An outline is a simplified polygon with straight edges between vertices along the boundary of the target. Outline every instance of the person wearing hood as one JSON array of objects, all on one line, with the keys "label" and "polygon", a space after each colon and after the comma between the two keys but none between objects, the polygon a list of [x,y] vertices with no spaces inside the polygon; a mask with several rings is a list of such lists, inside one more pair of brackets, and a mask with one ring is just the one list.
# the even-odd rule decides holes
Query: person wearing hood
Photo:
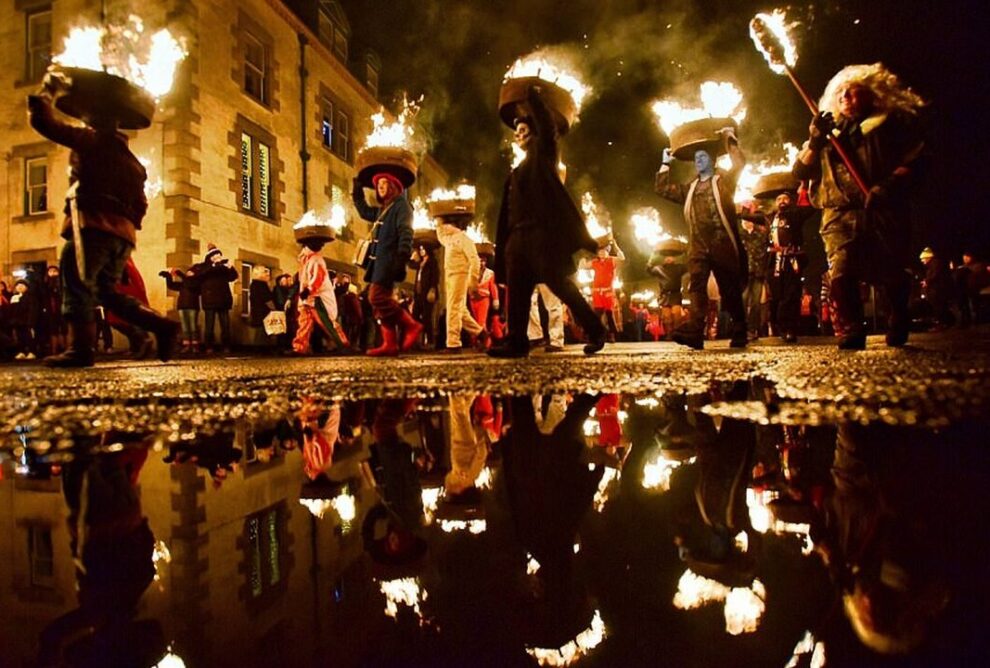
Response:
[{"label": "person wearing hood", "polygon": [[599,246],[590,235],[577,207],[562,183],[558,171],[559,158],[558,131],[538,86],[529,87],[525,105],[526,112],[515,120],[515,140],[526,152],[526,157],[511,173],[505,183],[497,227],[495,267],[496,280],[508,284],[509,332],[506,343],[487,351],[492,357],[526,357],[529,351],[528,326],[532,293],[537,284],[544,284],[563,301],[587,335],[589,342],[584,348],[585,354],[593,354],[605,347],[606,330],[571,278],[577,268],[572,256],[581,249],[594,254]]},{"label": "person wearing hood", "polygon": [[409,312],[401,307],[395,296],[395,284],[404,280],[406,275],[406,261],[411,256],[413,235],[412,210],[402,183],[391,174],[382,172],[374,175],[372,181],[378,206],[370,206],[365,200],[363,186],[358,179],[354,179],[352,197],[356,208],[363,219],[373,223],[372,242],[364,280],[370,284],[368,298],[380,325],[382,344],[367,351],[368,356],[396,356],[401,351],[409,351],[416,345],[423,330],[423,325],[416,321]]},{"label": "person wearing hood", "polygon": [[229,317],[233,302],[230,284],[238,279],[238,273],[215,245],[210,243],[203,262],[198,265],[195,270],[200,282],[201,300],[205,318],[204,344],[207,353],[212,353],[215,342],[215,323],[219,321],[221,336],[221,346],[225,352],[229,351],[231,342]]}]

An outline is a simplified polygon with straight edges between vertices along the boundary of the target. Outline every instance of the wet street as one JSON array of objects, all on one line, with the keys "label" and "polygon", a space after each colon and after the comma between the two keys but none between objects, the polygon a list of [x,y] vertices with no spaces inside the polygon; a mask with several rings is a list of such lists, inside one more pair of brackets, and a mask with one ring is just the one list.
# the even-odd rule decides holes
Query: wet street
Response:
[{"label": "wet street", "polygon": [[699,354],[667,344],[622,344],[588,359],[575,347],[514,362],[427,354],[383,361],[353,357],[185,360],[169,364],[110,361],[90,370],[56,373],[30,365],[1,368],[3,437],[0,453],[0,666],[440,666],[481,665],[878,666],[986,665],[990,580],[983,563],[990,534],[980,523],[990,485],[987,408],[990,401],[990,328],[917,336],[906,350],[890,350],[874,337],[865,353],[838,353],[826,338],[786,347],[763,342],[737,352],[718,342]]}]

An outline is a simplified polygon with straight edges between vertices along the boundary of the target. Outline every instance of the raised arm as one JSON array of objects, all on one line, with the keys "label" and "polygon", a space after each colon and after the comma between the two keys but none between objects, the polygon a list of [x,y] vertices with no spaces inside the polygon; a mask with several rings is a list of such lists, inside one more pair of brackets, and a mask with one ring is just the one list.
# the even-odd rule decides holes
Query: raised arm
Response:
[{"label": "raised arm", "polygon": [[536,87],[532,86],[528,89],[527,99],[532,111],[534,128],[536,135],[536,146],[541,158],[550,160],[555,168],[558,162],[557,129],[550,112]]},{"label": "raised arm", "polygon": [[95,144],[96,132],[91,128],[71,125],[62,121],[55,117],[51,96],[47,94],[29,95],[27,99],[30,125],[40,134],[49,140],[77,151],[85,150]]},{"label": "raised arm", "polygon": [[355,177],[352,184],[352,199],[355,207],[362,219],[373,222],[377,219],[380,209],[376,207],[370,207],[365,200],[363,184]]}]

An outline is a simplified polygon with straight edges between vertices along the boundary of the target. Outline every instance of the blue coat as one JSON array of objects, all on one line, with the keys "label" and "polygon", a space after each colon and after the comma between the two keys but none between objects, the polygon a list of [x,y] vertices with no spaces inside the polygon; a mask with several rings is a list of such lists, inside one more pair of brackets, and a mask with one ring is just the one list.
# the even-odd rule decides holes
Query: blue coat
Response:
[{"label": "blue coat", "polygon": [[374,257],[367,269],[363,279],[367,282],[391,286],[406,279],[406,264],[411,254],[413,237],[412,218],[412,208],[404,191],[384,212],[380,207],[370,207],[365,200],[362,186],[355,181],[352,195],[355,207],[363,219],[376,224],[372,232],[372,244],[369,255]]}]

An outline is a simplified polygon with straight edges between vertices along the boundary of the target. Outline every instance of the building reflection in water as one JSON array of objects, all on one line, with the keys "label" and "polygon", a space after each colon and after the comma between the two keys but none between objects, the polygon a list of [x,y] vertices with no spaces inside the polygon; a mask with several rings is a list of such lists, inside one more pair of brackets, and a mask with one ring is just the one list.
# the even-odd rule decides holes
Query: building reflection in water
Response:
[{"label": "building reflection in water", "polygon": [[773,388],[755,382],[714,385],[706,395],[631,397],[562,392],[536,397],[459,394],[437,400],[300,401],[290,415],[274,419],[206,425],[188,438],[158,443],[153,435],[107,433],[53,449],[37,449],[25,427],[1,450],[0,519],[12,540],[0,542],[0,647],[15,665],[74,666],[104,665],[169,666],[468,664],[483,659],[502,665],[645,665],[665,655],[684,665],[974,665],[988,658],[983,629],[990,583],[982,562],[988,535],[980,519],[990,475],[984,424],[957,424],[935,431],[876,424],[777,424]]}]

